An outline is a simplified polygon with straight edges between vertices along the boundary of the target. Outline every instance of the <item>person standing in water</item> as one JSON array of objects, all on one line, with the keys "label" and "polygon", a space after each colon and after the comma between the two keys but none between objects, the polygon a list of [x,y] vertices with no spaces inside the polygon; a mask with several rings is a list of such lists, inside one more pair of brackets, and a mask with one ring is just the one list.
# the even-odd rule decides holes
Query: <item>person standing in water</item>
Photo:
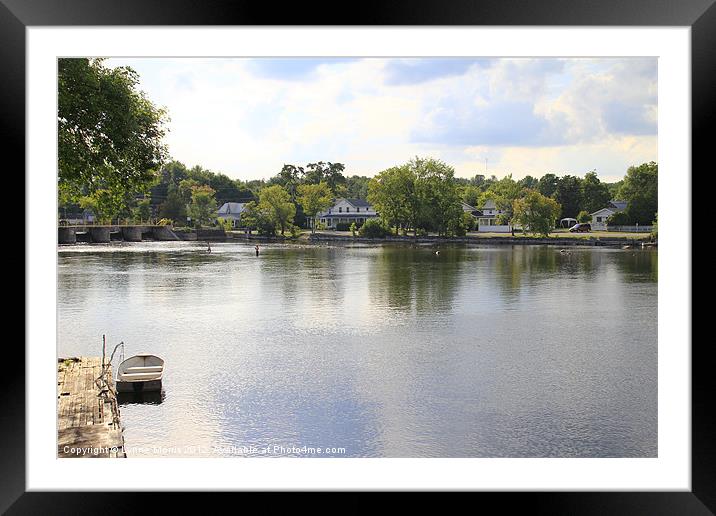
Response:
[{"label": "person standing in water", "polygon": [[257,245],[256,244],[255,249],[256,256],[259,256],[259,246]]},{"label": "person standing in water", "polygon": [[208,245],[207,252],[210,253],[211,253],[211,249],[210,244],[207,240],[207,247]]}]

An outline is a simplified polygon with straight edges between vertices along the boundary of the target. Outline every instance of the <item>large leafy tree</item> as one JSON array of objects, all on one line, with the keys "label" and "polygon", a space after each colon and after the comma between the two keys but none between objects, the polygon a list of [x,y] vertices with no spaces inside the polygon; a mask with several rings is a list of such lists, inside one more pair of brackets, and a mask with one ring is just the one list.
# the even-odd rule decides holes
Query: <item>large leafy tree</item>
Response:
[{"label": "large leafy tree", "polygon": [[570,175],[565,175],[558,179],[556,192],[554,194],[555,200],[561,205],[563,217],[567,217],[576,218],[580,210],[582,203],[582,199],[581,178]]},{"label": "large leafy tree", "polygon": [[159,210],[160,218],[170,219],[175,222],[185,222],[187,213],[186,208],[186,204],[182,198],[177,188],[172,186],[169,190],[166,200],[161,204]]},{"label": "large leafy tree", "polygon": [[587,173],[581,183],[581,190],[582,203],[581,208],[589,213],[593,213],[598,210],[606,206],[611,199],[611,195],[608,185],[600,182],[595,170]]},{"label": "large leafy tree", "polygon": [[188,213],[197,228],[198,227],[209,224],[215,218],[217,211],[217,203],[214,196],[215,192],[212,188],[203,185],[193,187],[191,193],[191,202],[188,208]]},{"label": "large leafy tree", "polygon": [[388,227],[395,227],[397,232],[400,225],[415,228],[419,218],[420,207],[416,195],[416,183],[417,179],[414,171],[407,165],[392,167],[380,172],[369,181],[368,190],[368,200],[374,207]]},{"label": "large leafy tree", "polygon": [[633,166],[628,169],[619,192],[619,196],[628,203],[626,211],[628,217],[631,222],[646,225],[651,224],[655,218],[658,208],[658,165],[654,161],[637,166]]},{"label": "large leafy tree", "polygon": [[274,224],[274,226],[279,228],[281,235],[284,235],[286,229],[292,225],[296,212],[296,207],[289,194],[280,184],[267,187],[260,191],[259,196],[258,211],[270,219]]},{"label": "large leafy tree", "polygon": [[[324,211],[330,207],[332,202],[332,193],[325,181],[318,184],[302,184],[297,187],[297,191],[298,195],[297,199],[302,207],[305,214],[314,219],[318,213]],[[312,232],[315,232],[315,219],[312,228]]]},{"label": "large leafy tree", "polygon": [[459,226],[462,220],[463,212],[457,187],[454,181],[454,169],[440,160],[430,158],[426,159],[416,158],[407,165],[413,170],[416,178],[416,192],[423,227],[432,227],[440,235],[445,235]]},{"label": "large leafy tree", "polygon": [[60,198],[77,200],[82,197],[94,197],[97,204],[112,199],[112,203],[129,198],[131,193],[147,191],[155,180],[157,171],[168,155],[163,140],[166,130],[167,115],[164,110],[157,107],[137,88],[139,80],[138,74],[129,67],[107,68],[101,59],[63,58],[58,60],[58,161]]},{"label": "large leafy tree", "polygon": [[321,162],[307,164],[304,172],[303,181],[307,183],[316,184],[325,181],[336,196],[344,196],[346,188],[346,179],[343,173],[345,169],[344,163]]},{"label": "large leafy tree", "polygon": [[559,181],[559,178],[555,174],[551,173],[547,173],[538,180],[537,189],[541,194],[547,197],[552,197],[556,194]]},{"label": "large leafy tree", "polygon": [[515,200],[514,205],[514,220],[521,225],[524,231],[528,230],[534,234],[540,234],[544,236],[548,236],[551,229],[553,228],[554,222],[560,215],[561,208],[557,201],[549,197],[547,197],[534,190],[529,190],[524,197]]}]

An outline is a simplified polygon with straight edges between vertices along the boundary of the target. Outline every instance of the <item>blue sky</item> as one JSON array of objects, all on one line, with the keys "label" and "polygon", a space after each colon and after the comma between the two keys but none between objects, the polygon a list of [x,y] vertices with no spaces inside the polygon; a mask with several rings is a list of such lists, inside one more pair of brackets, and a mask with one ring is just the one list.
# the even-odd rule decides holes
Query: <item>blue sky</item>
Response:
[{"label": "blue sky", "polygon": [[548,173],[581,175],[595,168],[604,181],[620,180],[629,166],[657,159],[657,60],[653,58],[599,58],[569,59],[547,58],[232,58],[114,58],[107,61],[108,66],[131,65],[141,76],[140,86],[152,101],[167,108],[171,118],[166,141],[172,156],[190,166],[199,165],[240,179],[267,178],[277,173],[285,163],[301,165],[319,160],[345,163],[347,174],[371,175],[417,156],[433,156],[453,165],[458,176],[469,177],[476,173],[501,176],[511,173],[515,178]]}]

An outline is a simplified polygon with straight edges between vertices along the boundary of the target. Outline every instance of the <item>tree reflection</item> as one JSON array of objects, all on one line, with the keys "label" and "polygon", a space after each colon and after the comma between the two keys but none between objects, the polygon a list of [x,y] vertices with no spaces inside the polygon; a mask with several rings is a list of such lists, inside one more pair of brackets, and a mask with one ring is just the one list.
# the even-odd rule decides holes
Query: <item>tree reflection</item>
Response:
[{"label": "tree reflection", "polygon": [[449,311],[452,307],[461,278],[461,268],[466,256],[466,249],[458,247],[450,248],[440,248],[438,256],[435,248],[425,247],[396,247],[384,247],[375,257],[369,270],[370,295],[372,303],[385,306],[392,309],[421,313],[430,311],[439,312]]}]

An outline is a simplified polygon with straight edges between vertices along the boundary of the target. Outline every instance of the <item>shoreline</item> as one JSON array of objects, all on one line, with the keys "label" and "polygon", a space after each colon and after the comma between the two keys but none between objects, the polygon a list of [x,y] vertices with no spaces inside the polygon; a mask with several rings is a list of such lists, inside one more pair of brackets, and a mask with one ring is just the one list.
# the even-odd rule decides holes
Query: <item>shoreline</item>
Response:
[{"label": "shoreline", "polygon": [[[170,239],[160,238],[129,239],[121,238],[110,238],[97,243],[126,242],[141,242],[180,241],[199,242],[203,241],[218,242],[255,242],[308,245],[332,245],[345,246],[355,244],[386,245],[421,245],[428,246],[451,245],[464,245],[471,246],[492,245],[496,246],[513,245],[607,247],[658,247],[657,242],[650,241],[648,233],[630,235],[608,236],[601,234],[597,236],[557,236],[541,237],[521,235],[489,235],[481,236],[474,234],[461,237],[415,236],[392,235],[381,238],[372,238],[342,234],[334,234],[323,232],[313,234],[304,232],[299,237],[285,236],[267,236],[255,234],[247,234],[242,231],[230,231],[205,229],[198,232],[178,231],[168,228],[174,238]],[[87,240],[63,241],[58,238],[58,247],[71,246],[77,243],[96,243]]]}]

